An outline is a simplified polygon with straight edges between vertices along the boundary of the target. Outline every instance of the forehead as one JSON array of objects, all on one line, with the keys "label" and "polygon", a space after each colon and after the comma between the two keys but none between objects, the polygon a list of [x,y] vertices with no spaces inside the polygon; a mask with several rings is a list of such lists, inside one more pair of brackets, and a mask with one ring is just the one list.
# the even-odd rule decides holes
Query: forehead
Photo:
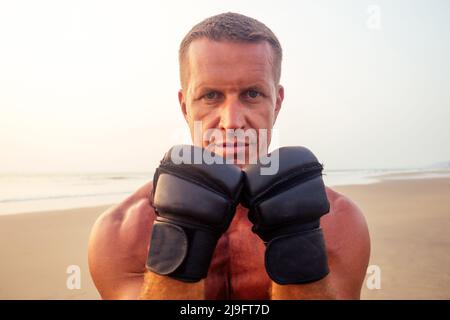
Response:
[{"label": "forehead", "polygon": [[191,85],[238,85],[240,84],[245,85],[251,82],[269,82],[273,81],[273,55],[271,46],[267,42],[249,43],[222,41],[214,41],[207,39],[197,39],[191,43],[188,52],[188,63],[190,77],[189,81]]}]

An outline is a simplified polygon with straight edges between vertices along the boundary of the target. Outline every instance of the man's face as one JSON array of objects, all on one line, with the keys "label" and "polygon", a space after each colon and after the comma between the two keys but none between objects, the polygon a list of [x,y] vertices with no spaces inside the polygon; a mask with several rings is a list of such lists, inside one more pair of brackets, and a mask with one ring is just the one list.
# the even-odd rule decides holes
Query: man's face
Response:
[{"label": "man's face", "polygon": [[[241,129],[245,130],[252,129],[267,129],[267,144],[270,143],[271,131],[281,106],[284,95],[283,87],[276,84],[272,63],[272,48],[267,42],[251,43],[240,43],[225,41],[218,42],[205,39],[199,39],[192,42],[187,53],[187,76],[184,87],[179,93],[179,99],[182,111],[190,129],[192,138],[196,145],[207,148],[224,157],[237,154],[239,152],[245,152],[247,161],[250,138],[240,142],[236,137],[230,138],[225,135],[226,131]],[[194,135],[200,132],[194,132],[194,125],[195,121],[201,121],[201,138],[197,143]],[[208,129],[219,129],[214,132],[221,132],[222,138],[218,138],[216,133],[212,138],[205,135]],[[258,140],[251,139],[254,144],[261,138],[258,134]]]}]

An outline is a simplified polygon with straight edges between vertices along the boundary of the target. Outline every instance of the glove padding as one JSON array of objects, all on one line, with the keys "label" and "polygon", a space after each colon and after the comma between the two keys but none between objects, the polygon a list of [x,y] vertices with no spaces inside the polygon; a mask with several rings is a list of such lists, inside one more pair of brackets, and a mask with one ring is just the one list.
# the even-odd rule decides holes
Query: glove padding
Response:
[{"label": "glove padding", "polygon": [[[194,161],[194,153],[199,151],[203,155],[204,149],[192,146],[174,146],[166,153],[155,173],[153,182],[154,186],[151,196],[151,202],[155,209],[157,216],[153,226],[151,242],[146,266],[151,271],[162,275],[166,275],[185,282],[196,282],[206,277],[213,253],[218,240],[223,232],[227,229],[233,218],[243,184],[243,173],[237,166],[217,163],[207,164],[202,161],[198,165]],[[188,159],[187,163],[175,164],[179,161],[174,161],[173,156],[180,156],[179,151],[191,153],[183,155],[182,159]]]},{"label": "glove padding", "polygon": [[[320,217],[329,212],[330,207],[326,194],[322,176],[323,167],[311,151],[303,147],[285,147],[278,149],[279,169],[278,173],[273,175],[261,175],[261,164],[247,165],[244,169],[246,180],[242,200],[244,206],[249,207],[249,219],[254,225],[252,229],[266,244],[265,261],[266,270],[273,281],[279,284],[299,284],[313,282],[323,278],[329,273],[325,243],[320,225]],[[274,159],[273,153],[270,158]]]}]

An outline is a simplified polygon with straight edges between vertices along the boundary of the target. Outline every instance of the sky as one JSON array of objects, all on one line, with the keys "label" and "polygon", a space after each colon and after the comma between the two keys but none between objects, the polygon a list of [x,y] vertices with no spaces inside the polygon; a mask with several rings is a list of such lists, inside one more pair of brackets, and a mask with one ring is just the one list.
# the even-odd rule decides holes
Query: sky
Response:
[{"label": "sky", "polygon": [[179,87],[177,51],[180,41],[193,25],[212,15],[229,11],[241,13],[260,20],[273,30],[281,42],[284,52],[281,82],[285,88],[285,99],[275,127],[274,147],[286,145],[302,145],[311,149],[328,169],[415,168],[450,160],[450,61],[450,1],[426,0],[367,1],[363,0],[253,1],[8,1],[0,0],[0,172],[72,172],[153,171],[166,150],[177,143],[189,143],[188,129],[180,111],[177,96]]}]

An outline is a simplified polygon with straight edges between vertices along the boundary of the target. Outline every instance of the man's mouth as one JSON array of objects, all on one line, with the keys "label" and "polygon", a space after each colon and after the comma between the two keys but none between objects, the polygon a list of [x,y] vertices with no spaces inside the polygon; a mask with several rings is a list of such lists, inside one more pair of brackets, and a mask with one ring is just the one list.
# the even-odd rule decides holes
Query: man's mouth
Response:
[{"label": "man's mouth", "polygon": [[248,143],[242,142],[230,142],[232,143],[227,142],[225,143],[215,143],[216,148],[217,147],[228,148],[232,148],[245,147],[249,145]]},{"label": "man's mouth", "polygon": [[209,145],[210,149],[212,147],[213,151],[218,154],[236,154],[244,152],[248,149],[249,145],[249,143],[245,142],[241,142],[235,141],[237,142],[215,142]]},{"label": "man's mouth", "polygon": [[221,144],[215,144],[215,147],[216,151],[222,150],[226,153],[236,153],[246,151],[244,150],[248,147],[248,143],[223,143]]}]

